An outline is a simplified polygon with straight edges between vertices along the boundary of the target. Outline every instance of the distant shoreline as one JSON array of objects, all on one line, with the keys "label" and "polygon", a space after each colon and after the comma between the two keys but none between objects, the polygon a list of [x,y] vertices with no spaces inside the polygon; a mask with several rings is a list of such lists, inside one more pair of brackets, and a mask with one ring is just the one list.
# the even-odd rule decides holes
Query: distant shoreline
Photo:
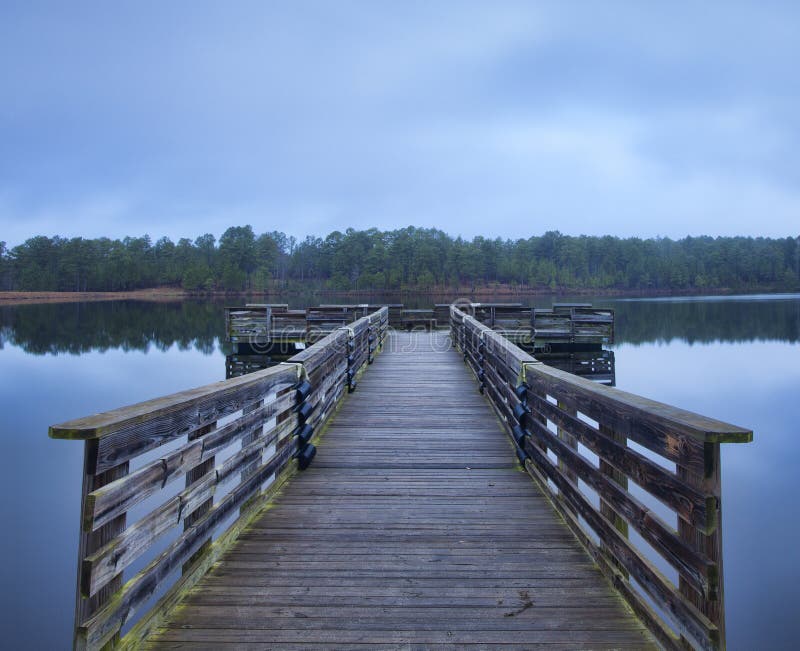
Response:
[{"label": "distant shoreline", "polygon": [[49,303],[86,302],[125,300],[172,301],[179,301],[191,297],[185,290],[173,288],[155,288],[120,292],[58,292],[4,291],[0,292],[0,306]]},{"label": "distant shoreline", "polygon": [[746,290],[722,288],[689,291],[683,290],[636,290],[575,288],[543,289],[523,289],[506,286],[467,288],[454,289],[446,288],[394,290],[330,290],[315,288],[304,290],[295,288],[268,292],[191,292],[178,288],[166,287],[116,292],[64,292],[0,291],[0,306],[9,306],[35,304],[132,300],[159,302],[178,302],[191,299],[240,299],[245,302],[268,302],[276,297],[306,293],[331,295],[355,300],[377,294],[393,296],[442,296],[481,299],[494,298],[507,301],[516,297],[539,296],[593,296],[597,295],[621,297],[700,296],[722,296],[755,293],[782,293],[779,289],[757,288]]}]

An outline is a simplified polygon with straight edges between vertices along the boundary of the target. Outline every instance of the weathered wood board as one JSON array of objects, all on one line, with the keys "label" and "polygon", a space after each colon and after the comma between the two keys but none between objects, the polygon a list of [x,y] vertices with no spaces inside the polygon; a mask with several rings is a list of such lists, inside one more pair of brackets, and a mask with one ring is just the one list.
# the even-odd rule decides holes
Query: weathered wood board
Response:
[{"label": "weathered wood board", "polygon": [[147,649],[300,648],[530,648],[654,648],[654,640],[623,602],[526,474],[521,472],[508,439],[485,399],[479,394],[460,355],[450,348],[444,332],[392,333],[382,353],[327,428],[313,467],[288,485],[272,509],[240,536],[239,540],[189,594],[167,622],[146,644]]}]

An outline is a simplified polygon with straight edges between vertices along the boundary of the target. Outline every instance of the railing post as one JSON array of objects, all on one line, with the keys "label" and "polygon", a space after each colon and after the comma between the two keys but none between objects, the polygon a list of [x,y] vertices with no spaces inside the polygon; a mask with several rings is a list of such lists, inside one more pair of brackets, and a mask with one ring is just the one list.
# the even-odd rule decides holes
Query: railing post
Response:
[{"label": "railing post", "polygon": [[[577,452],[578,448],[577,439],[568,433],[566,429],[559,427],[557,429],[557,437],[561,440],[569,447]],[[559,468],[566,477],[578,487],[578,479],[577,475],[563,459],[559,457],[558,464]],[[557,406],[565,412],[573,416],[577,414],[576,410],[570,408],[562,401],[558,401]]]},{"label": "railing post", "polygon": [[[259,457],[255,459],[243,467],[240,476],[242,483],[256,472],[260,462]],[[257,440],[261,434],[260,430],[254,430],[253,432],[242,437],[241,447],[243,448]],[[245,405],[242,410],[243,416],[248,414],[258,409],[264,404],[264,400],[262,399],[248,405]],[[257,499],[257,494],[245,501],[239,509],[240,515],[246,512],[251,506],[253,501]]]},{"label": "railing post", "polygon": [[[99,474],[95,474],[94,470],[97,466],[98,452],[98,439],[89,439],[84,442],[84,460],[82,485],[80,531],[78,549],[78,573],[76,597],[74,647],[80,649],[83,645],[77,635],[79,626],[108,602],[111,598],[123,585],[123,572],[119,573],[92,597],[83,596],[83,570],[84,559],[97,551],[125,530],[127,514],[123,513],[91,532],[91,523],[87,523],[86,508],[88,494],[116,480],[129,474],[129,463],[125,462]],[[120,638],[118,633],[109,643],[111,647]]]},{"label": "railing post", "polygon": [[368,335],[367,339],[368,345],[368,356],[367,360],[368,364],[372,364],[374,361],[374,352],[377,347],[375,344],[376,338],[372,324],[371,319],[367,331]]},{"label": "railing post", "polygon": [[700,477],[681,466],[677,466],[678,477],[708,493],[716,498],[716,527],[707,535],[689,523],[678,517],[678,535],[696,550],[705,555],[717,565],[716,589],[706,597],[699,593],[680,576],[679,583],[679,591],[716,625],[719,633],[718,648],[725,649],[725,634],[722,543],[721,472],[720,443],[708,443],[703,444],[704,465],[704,476]]},{"label": "railing post", "polygon": [[[387,307],[385,312],[382,315],[380,323],[379,340],[379,350],[383,352],[386,333],[390,325],[389,320],[389,308]],[[385,315],[386,319],[383,319],[383,315]]]},{"label": "railing post", "polygon": [[267,345],[271,345],[275,336],[280,334],[276,328],[274,323],[275,319],[272,306],[268,306],[266,312],[265,319],[266,323],[265,326],[267,330],[266,334],[266,338],[269,343]]},{"label": "railing post", "polygon": [[[527,381],[527,374],[529,366],[534,366],[530,363],[523,363],[523,383],[526,388],[526,405],[528,401],[528,395],[532,395],[536,396],[542,400],[546,400],[546,395],[534,390],[533,385]],[[548,420],[537,411],[531,410],[531,413],[527,416],[531,419],[546,427]],[[543,454],[547,453],[546,445],[545,447],[537,437],[528,437],[529,443],[539,449]]]},{"label": "railing post", "polygon": [[[625,538],[629,538],[629,526],[626,520],[615,511],[605,500],[600,499],[600,512]],[[620,486],[627,492],[628,488],[628,478],[624,473],[616,469],[609,463],[601,457],[599,461],[599,467],[600,473],[608,476],[614,482]],[[599,422],[599,431],[621,445],[627,446],[627,438],[624,434],[620,434],[610,427]],[[606,553],[607,557],[612,564],[627,578],[629,574],[622,564],[618,561],[614,555],[605,549],[605,545],[601,542],[601,547]]]},{"label": "railing post", "polygon": [[[215,467],[215,456],[212,456],[192,468],[186,473],[185,485],[186,489],[203,477]],[[187,530],[213,507],[213,494],[184,519],[183,528]],[[209,537],[202,544],[195,553],[182,565],[182,573],[186,574],[190,571],[195,561],[205,553],[211,543],[211,537]],[[196,430],[188,435],[188,441],[198,440],[216,428],[216,421]]]}]

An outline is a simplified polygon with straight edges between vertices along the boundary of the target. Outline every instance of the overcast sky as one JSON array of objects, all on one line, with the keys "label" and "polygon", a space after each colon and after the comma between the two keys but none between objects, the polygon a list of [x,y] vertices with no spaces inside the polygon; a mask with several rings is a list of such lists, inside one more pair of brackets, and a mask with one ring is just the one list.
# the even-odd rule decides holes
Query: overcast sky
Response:
[{"label": "overcast sky", "polygon": [[0,239],[14,245],[33,235],[191,237],[249,223],[259,232],[279,229],[298,237],[348,228],[436,226],[456,236],[525,237],[556,228],[564,233],[683,237],[688,234],[786,236],[800,233],[800,3],[670,2],[451,2],[431,0],[287,2],[5,2],[0,3]]}]

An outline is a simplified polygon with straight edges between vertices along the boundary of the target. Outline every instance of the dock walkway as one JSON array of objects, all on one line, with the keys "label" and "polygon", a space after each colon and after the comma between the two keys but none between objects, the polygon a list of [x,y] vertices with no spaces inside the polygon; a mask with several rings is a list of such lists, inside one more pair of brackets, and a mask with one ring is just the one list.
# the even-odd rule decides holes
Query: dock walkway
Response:
[{"label": "dock walkway", "polygon": [[651,635],[601,573],[544,496],[518,464],[512,445],[445,332],[394,333],[361,381],[356,394],[345,401],[328,426],[312,468],[289,482],[267,512],[244,532],[211,571],[200,580],[146,644],[148,649],[205,648],[311,649],[315,648],[422,649],[492,645],[496,648],[654,648]]}]

